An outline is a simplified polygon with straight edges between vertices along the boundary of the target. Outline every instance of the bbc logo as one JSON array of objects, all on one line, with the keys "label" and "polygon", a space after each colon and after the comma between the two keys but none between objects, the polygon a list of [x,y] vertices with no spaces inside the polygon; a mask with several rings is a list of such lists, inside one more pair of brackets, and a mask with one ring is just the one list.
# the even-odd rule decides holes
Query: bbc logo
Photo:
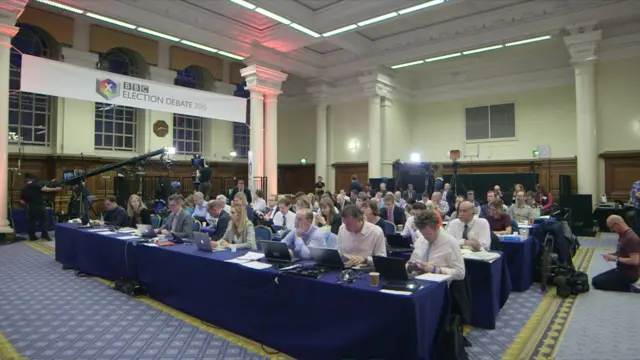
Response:
[{"label": "bbc logo", "polygon": [[145,85],[137,84],[136,83],[124,82],[124,90],[128,90],[138,92],[145,93],[149,93],[149,87]]}]

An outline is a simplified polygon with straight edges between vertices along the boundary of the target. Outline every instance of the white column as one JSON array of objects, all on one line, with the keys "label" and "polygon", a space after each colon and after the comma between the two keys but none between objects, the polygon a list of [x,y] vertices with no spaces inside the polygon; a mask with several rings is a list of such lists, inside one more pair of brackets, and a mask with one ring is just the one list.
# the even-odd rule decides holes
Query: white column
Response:
[{"label": "white column", "polygon": [[335,161],[334,150],[335,149],[334,142],[334,129],[335,119],[334,119],[331,111],[332,107],[329,107],[327,117],[327,163],[326,170],[327,178],[325,182],[327,190],[335,191],[335,169],[333,165]]},{"label": "white column", "polygon": [[265,161],[264,174],[267,178],[267,194],[278,194],[278,134],[277,130],[278,126],[278,93],[269,93],[265,95],[265,102],[264,145],[264,155]]},{"label": "white column", "polygon": [[9,181],[8,176],[8,117],[9,111],[8,102],[9,85],[10,57],[11,41],[19,29],[9,25],[1,24],[0,29],[0,58],[0,92],[5,95],[0,96],[0,233],[12,233],[13,231],[7,220],[8,188]]},{"label": "white column", "polygon": [[[369,137],[369,147],[368,174],[369,178],[380,178],[382,175],[382,150],[381,117],[381,97],[376,94],[368,98],[368,115]],[[364,182],[367,182],[367,179],[360,179]]]},{"label": "white column", "polygon": [[[252,163],[253,170],[252,173],[254,178],[261,179],[264,175],[264,94],[258,91],[251,90],[250,99],[250,150],[253,156]],[[254,179],[248,179],[250,189],[255,190],[257,189],[253,182]]]},{"label": "white column", "polygon": [[597,204],[599,198],[598,193],[598,154],[596,126],[597,122],[595,75],[596,51],[597,43],[602,37],[601,31],[593,31],[594,24],[574,25],[568,29],[571,35],[564,38],[566,44],[571,55],[575,73],[576,103],[576,113],[577,159],[578,193],[583,194],[591,194],[593,205]]},{"label": "white column", "polygon": [[392,112],[393,100],[388,97],[384,97],[382,100],[381,111],[381,132],[382,136],[381,145],[382,152],[381,159],[381,176],[386,177],[393,177],[392,164],[394,160],[390,154],[394,153],[391,149],[394,145],[394,140],[389,130],[390,129],[397,125],[392,117]]},{"label": "white column", "polygon": [[327,106],[326,102],[322,100],[318,102],[316,109],[316,151],[315,172],[316,178],[321,176],[326,184],[327,179]]}]

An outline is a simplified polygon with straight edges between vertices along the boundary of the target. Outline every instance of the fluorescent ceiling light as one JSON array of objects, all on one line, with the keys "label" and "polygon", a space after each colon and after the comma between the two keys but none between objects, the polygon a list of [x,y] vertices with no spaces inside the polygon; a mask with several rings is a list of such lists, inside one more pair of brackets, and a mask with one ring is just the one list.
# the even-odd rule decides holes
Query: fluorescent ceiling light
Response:
[{"label": "fluorescent ceiling light", "polygon": [[406,67],[421,64],[425,62],[422,60],[417,60],[419,61],[415,61],[401,64],[397,65],[391,66],[392,69],[397,69]]},{"label": "fluorescent ceiling light", "polygon": [[219,49],[218,54],[229,57],[235,59],[240,60],[244,60],[244,57],[230,53],[220,50]]},{"label": "fluorescent ceiling light", "polygon": [[551,36],[540,36],[542,37],[538,37],[524,40],[508,43],[503,46],[506,46],[507,47],[530,43],[540,41],[551,39]]},{"label": "fluorescent ceiling light", "polygon": [[462,53],[454,53],[452,54],[444,55],[431,58],[423,60],[426,62],[433,62],[435,61],[447,59],[457,57],[462,55]]},{"label": "fluorescent ceiling light", "polygon": [[79,14],[83,14],[84,12],[83,10],[70,6],[52,1],[46,0],[38,0],[36,1],[53,7],[54,7],[72,12]]},{"label": "fluorescent ceiling light", "polygon": [[296,23],[291,23],[290,26],[295,29],[307,34],[315,38],[317,38],[321,36],[321,35],[315,32]]},{"label": "fluorescent ceiling light", "polygon": [[259,13],[272,19],[282,23],[288,25],[292,23],[291,21],[283,17],[269,11],[262,8],[256,8],[255,11]]},{"label": "fluorescent ceiling light", "polygon": [[494,45],[496,46],[491,46],[483,48],[476,49],[467,51],[465,51],[461,54],[466,55],[473,54],[483,52],[492,50],[499,49],[503,47],[503,45]]},{"label": "fluorescent ceiling light", "polygon": [[217,49],[196,43],[186,40],[180,40],[180,42],[186,45],[190,46],[207,51],[214,53],[217,53],[218,51]]},{"label": "fluorescent ceiling light", "polygon": [[322,34],[323,37],[328,37],[357,28],[357,24],[353,24],[325,33]]},{"label": "fluorescent ceiling light", "polygon": [[239,5],[249,9],[252,10],[253,10],[257,7],[256,6],[246,1],[242,0],[229,0],[232,2]]},{"label": "fluorescent ceiling light", "polygon": [[357,25],[361,27],[364,26],[374,23],[398,16],[398,12],[394,12],[390,13],[373,18],[357,23]]},{"label": "fluorescent ceiling light", "polygon": [[437,5],[441,4],[445,2],[445,0],[433,0],[422,4],[417,5],[398,11],[399,14],[402,15],[416,11],[420,10]]},{"label": "fluorescent ceiling light", "polygon": [[180,41],[180,38],[179,38],[169,35],[159,32],[149,29],[141,27],[138,27],[138,31],[151,35],[166,39],[172,41]]},{"label": "fluorescent ceiling light", "polygon": [[89,17],[109,23],[130,29],[135,29],[137,26],[121,21],[104,16],[97,14],[88,12],[85,14]]}]

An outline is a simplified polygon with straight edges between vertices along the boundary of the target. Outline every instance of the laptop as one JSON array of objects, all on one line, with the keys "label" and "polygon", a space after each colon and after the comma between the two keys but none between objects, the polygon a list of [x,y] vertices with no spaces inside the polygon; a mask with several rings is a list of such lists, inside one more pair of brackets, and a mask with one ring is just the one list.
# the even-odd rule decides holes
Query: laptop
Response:
[{"label": "laptop", "polygon": [[418,290],[422,287],[411,279],[414,277],[408,273],[406,269],[406,263],[404,259],[398,258],[378,256],[374,256],[373,260],[376,272],[380,273],[380,277],[390,280],[381,289],[408,292],[413,292]]},{"label": "laptop", "polygon": [[211,247],[211,240],[208,234],[199,232],[193,232],[193,241],[196,245],[199,250],[209,252],[225,251],[230,250],[227,248],[221,248],[219,247],[215,249]]},{"label": "laptop", "polygon": [[390,235],[386,236],[387,242],[389,246],[389,250],[392,252],[411,252],[414,250],[411,246],[411,237],[403,237],[400,233]]},{"label": "laptop", "polygon": [[284,243],[277,241],[272,241],[262,240],[261,243],[263,251],[265,255],[266,262],[283,264],[297,262],[301,259],[291,257],[288,247]]},{"label": "laptop", "polygon": [[342,256],[337,249],[327,248],[309,247],[310,253],[317,266],[333,269],[343,270],[350,267],[343,260]]},{"label": "laptop", "polygon": [[140,224],[136,224],[137,228],[140,232],[141,237],[146,238],[151,238],[156,237],[157,234],[155,232],[152,225]]}]

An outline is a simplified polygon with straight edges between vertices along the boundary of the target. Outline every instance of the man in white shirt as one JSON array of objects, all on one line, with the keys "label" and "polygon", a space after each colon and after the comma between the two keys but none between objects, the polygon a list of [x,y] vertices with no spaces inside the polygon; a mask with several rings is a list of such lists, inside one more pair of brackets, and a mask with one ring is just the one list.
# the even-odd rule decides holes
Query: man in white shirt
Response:
[{"label": "man in white shirt", "polygon": [[228,215],[229,214],[230,214],[231,207],[227,203],[227,197],[223,195],[219,195],[216,197],[216,201],[219,201],[223,203],[224,205],[224,211],[226,211]]},{"label": "man in white shirt", "polygon": [[376,225],[364,221],[363,212],[354,205],[347,205],[342,211],[342,224],[339,230],[337,241],[337,248],[343,256],[347,258],[350,265],[360,265],[364,264],[373,265],[373,256],[386,256],[386,241],[382,229]]},{"label": "man in white shirt", "polygon": [[411,237],[413,243],[415,243],[418,238],[422,236],[419,231],[414,225],[414,221],[416,217],[427,210],[426,204],[419,202],[415,202],[412,206],[411,212],[412,216],[408,218],[404,226],[403,230],[401,234],[404,237]]},{"label": "man in white shirt", "polygon": [[277,195],[270,195],[267,201],[268,201],[268,205],[267,205],[266,209],[265,209],[261,211],[257,211],[257,215],[265,221],[272,221],[276,213],[279,211],[278,206],[278,199]]},{"label": "man in white shirt", "polygon": [[458,243],[454,237],[446,233],[440,226],[440,220],[434,212],[427,211],[415,217],[415,225],[423,236],[420,236],[414,245],[414,250],[410,258],[407,268],[410,271],[450,275],[453,280],[462,280],[465,276],[465,268],[464,261]]},{"label": "man in white shirt", "polygon": [[255,197],[254,202],[252,205],[253,209],[259,211],[264,211],[267,207],[266,201],[264,199],[264,191],[259,189],[255,191]]},{"label": "man in white shirt", "polygon": [[474,209],[473,204],[469,201],[464,201],[459,205],[458,218],[450,222],[447,226],[446,232],[451,235],[458,241],[459,245],[469,247],[475,251],[485,250],[489,250],[491,245],[491,233],[489,224],[487,220],[482,218],[474,218]]},{"label": "man in white shirt", "polygon": [[284,197],[278,201],[278,205],[280,211],[276,213],[273,219],[273,225],[278,226],[284,229],[293,229],[295,225],[295,214],[289,210],[291,205],[288,198]]},{"label": "man in white shirt", "polygon": [[449,206],[447,202],[446,201],[442,199],[442,194],[439,192],[433,192],[431,200],[434,205],[436,209],[440,214],[443,220],[444,220],[448,219],[447,214],[449,210]]}]

